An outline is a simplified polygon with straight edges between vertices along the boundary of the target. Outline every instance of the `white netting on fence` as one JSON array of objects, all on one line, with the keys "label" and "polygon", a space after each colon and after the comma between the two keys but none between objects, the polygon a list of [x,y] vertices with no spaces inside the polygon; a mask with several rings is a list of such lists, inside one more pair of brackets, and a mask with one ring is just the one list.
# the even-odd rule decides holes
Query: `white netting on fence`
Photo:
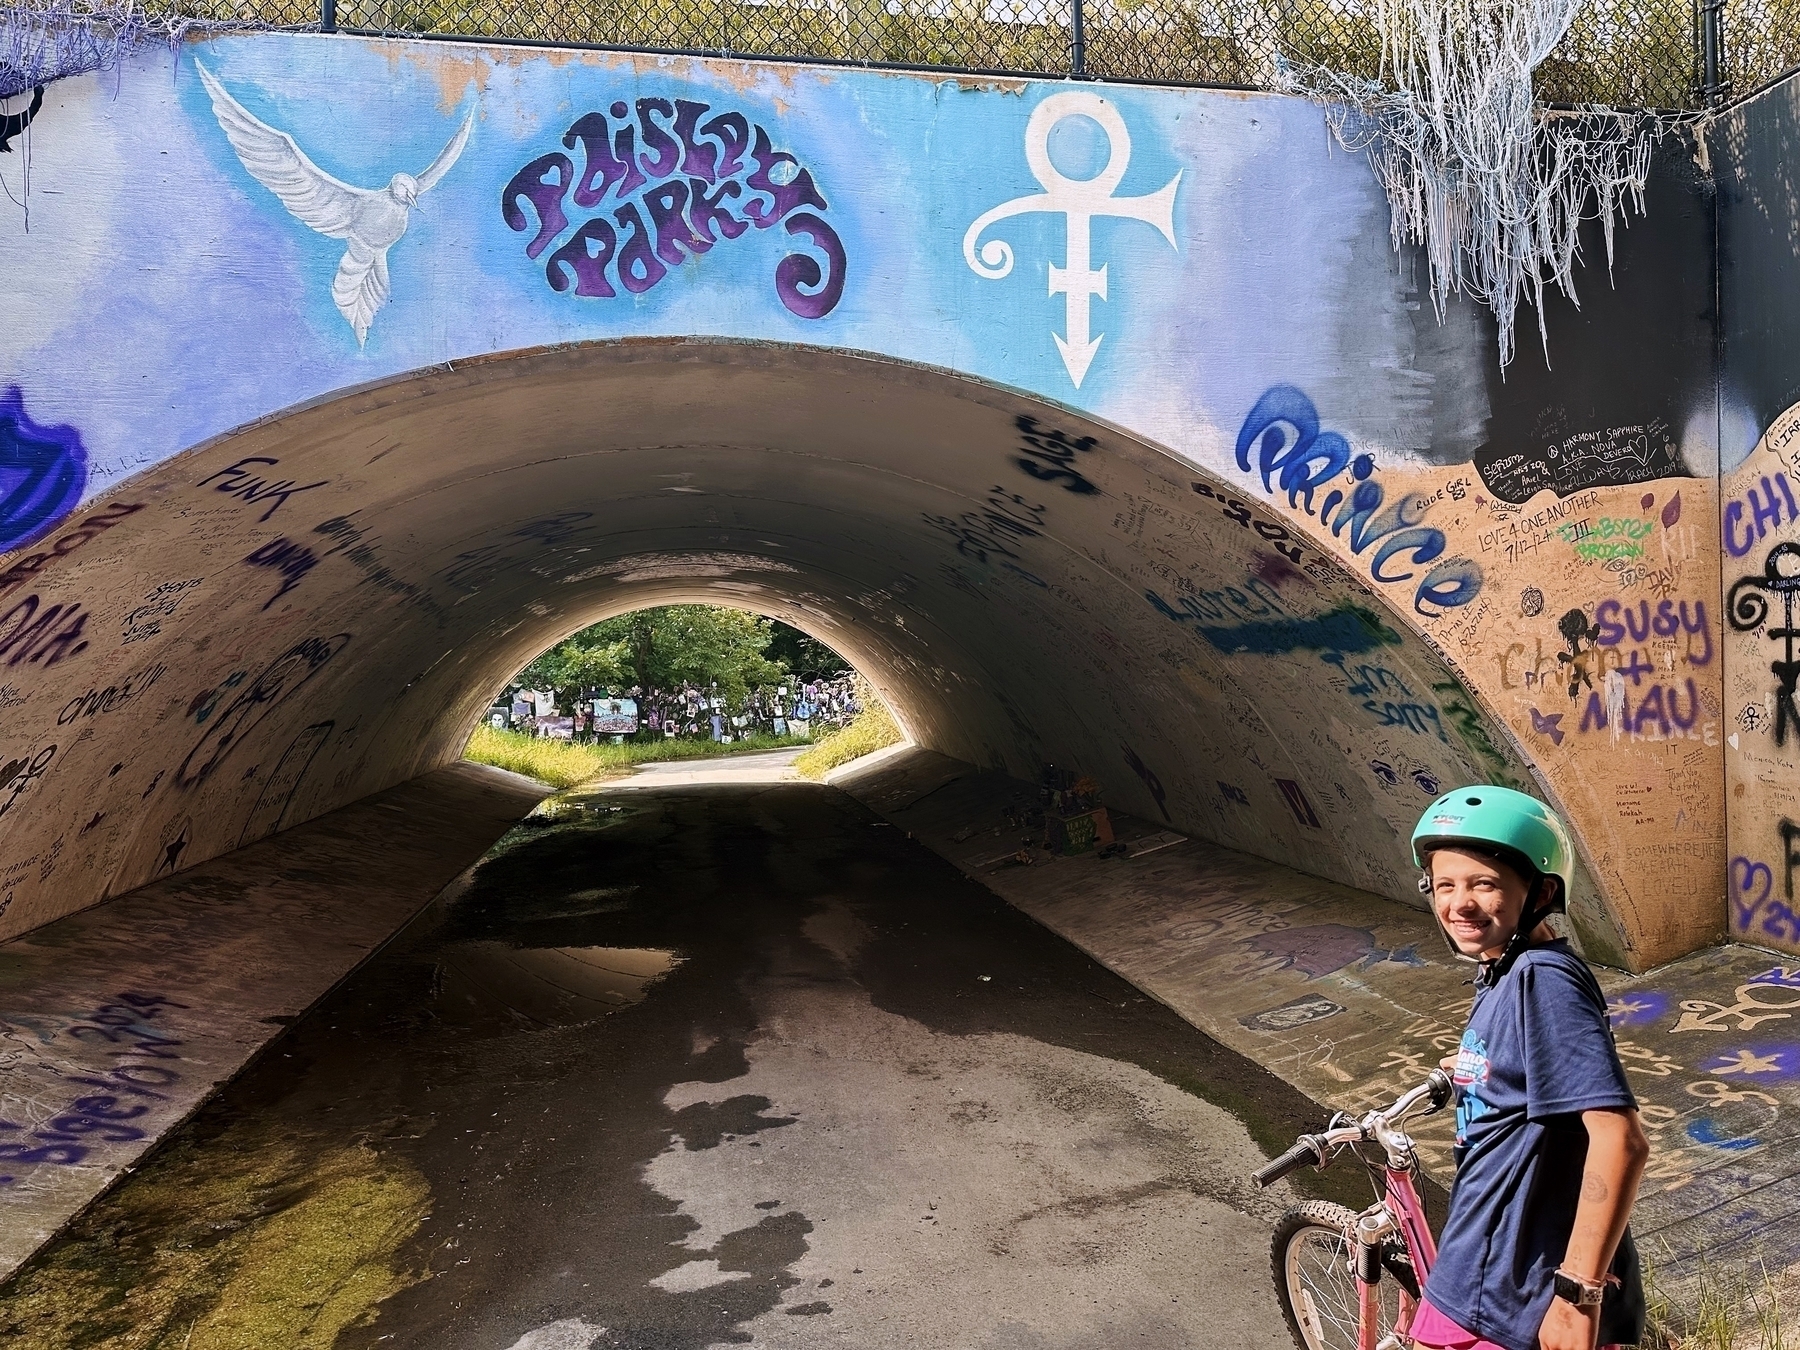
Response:
[{"label": "white netting on fence", "polygon": [[1497,318],[1501,367],[1513,359],[1516,310],[1525,297],[1537,307],[1539,333],[1549,353],[1542,298],[1548,284],[1576,300],[1575,272],[1584,222],[1599,220],[1611,268],[1614,226],[1629,207],[1642,214],[1652,143],[1663,127],[1653,115],[1597,109],[1555,113],[1533,102],[1532,73],[1567,32],[1582,0],[1373,0],[1383,47],[1383,79],[1377,83],[1316,66],[1284,65],[1283,87],[1325,103],[1333,133],[1348,150],[1365,152],[1390,201],[1393,245],[1418,244],[1429,259],[1432,300],[1441,322],[1449,295],[1462,292],[1488,305]]},{"label": "white netting on fence", "polygon": [[0,98],[7,98],[67,77],[112,68],[135,48],[154,41],[177,43],[189,34],[268,26],[248,21],[200,18],[164,10],[149,12],[136,2],[110,3],[105,0],[49,0],[30,4],[0,4]]}]

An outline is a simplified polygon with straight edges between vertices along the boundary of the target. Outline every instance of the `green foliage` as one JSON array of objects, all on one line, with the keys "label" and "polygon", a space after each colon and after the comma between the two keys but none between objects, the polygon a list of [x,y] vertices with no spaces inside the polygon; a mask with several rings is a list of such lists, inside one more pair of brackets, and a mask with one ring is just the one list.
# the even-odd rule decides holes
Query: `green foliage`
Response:
[{"label": "green foliage", "polygon": [[783,664],[788,672],[796,675],[829,679],[848,673],[850,666],[838,653],[825,644],[782,622],[774,621],[772,625],[773,636],[766,653],[769,658]]},{"label": "green foliage", "polygon": [[[527,687],[556,689],[560,707],[574,703],[587,687],[617,691],[633,686],[671,690],[687,683],[709,688],[715,683],[730,707],[739,706],[751,687],[778,682],[789,669],[766,653],[777,634],[773,622],[740,610],[704,605],[675,605],[637,611],[603,621],[579,632],[542,654],[518,675],[518,682]],[[842,668],[841,659],[821,647]]]},{"label": "green foliage", "polygon": [[899,742],[902,738],[902,732],[886,706],[863,681],[858,680],[858,699],[864,709],[843,728],[823,738],[796,758],[794,767],[802,776],[817,780],[834,768]]},{"label": "green foliage", "polygon": [[690,739],[660,739],[643,742],[584,744],[533,736],[477,724],[464,751],[464,758],[519,773],[557,788],[571,787],[597,778],[622,774],[638,764],[712,757],[809,745],[809,741],[793,737],[747,736],[726,744]]}]

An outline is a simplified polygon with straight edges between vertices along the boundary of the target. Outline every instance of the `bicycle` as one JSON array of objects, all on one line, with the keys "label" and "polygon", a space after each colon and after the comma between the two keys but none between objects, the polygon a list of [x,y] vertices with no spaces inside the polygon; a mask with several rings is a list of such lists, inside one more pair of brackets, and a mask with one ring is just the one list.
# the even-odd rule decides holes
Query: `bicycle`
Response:
[{"label": "bicycle", "polygon": [[[1253,1174],[1256,1185],[1264,1188],[1308,1163],[1323,1170],[1339,1153],[1351,1152],[1369,1169],[1378,1200],[1359,1215],[1342,1205],[1314,1200],[1290,1208],[1276,1227],[1271,1253],[1273,1277],[1290,1332],[1299,1350],[1404,1350],[1423,1286],[1436,1257],[1436,1247],[1415,1182],[1417,1155],[1413,1141],[1400,1127],[1409,1116],[1435,1114],[1451,1101],[1454,1084],[1445,1072],[1438,1070],[1384,1111],[1372,1111],[1360,1119],[1337,1113],[1321,1135],[1302,1135],[1292,1149]],[[1362,1146],[1373,1143],[1384,1152],[1379,1167],[1362,1154]]]}]

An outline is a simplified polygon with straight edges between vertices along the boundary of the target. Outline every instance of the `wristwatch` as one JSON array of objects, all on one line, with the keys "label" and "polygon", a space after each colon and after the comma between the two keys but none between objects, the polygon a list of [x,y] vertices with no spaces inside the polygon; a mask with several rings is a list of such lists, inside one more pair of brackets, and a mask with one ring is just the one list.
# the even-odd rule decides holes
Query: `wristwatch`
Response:
[{"label": "wristwatch", "polygon": [[1590,1282],[1558,1270],[1554,1276],[1554,1296],[1581,1308],[1599,1307],[1603,1301],[1605,1286],[1602,1282]]}]

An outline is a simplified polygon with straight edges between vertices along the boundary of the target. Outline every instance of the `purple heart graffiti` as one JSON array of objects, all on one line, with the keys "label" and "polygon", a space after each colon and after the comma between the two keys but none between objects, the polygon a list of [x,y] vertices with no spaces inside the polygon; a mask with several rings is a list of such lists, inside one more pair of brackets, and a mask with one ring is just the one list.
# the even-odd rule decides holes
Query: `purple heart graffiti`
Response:
[{"label": "purple heart graffiti", "polygon": [[[547,253],[545,277],[552,290],[585,298],[613,298],[621,288],[634,295],[650,291],[686,262],[748,232],[781,224],[788,235],[807,240],[825,262],[807,252],[788,253],[775,268],[775,290],[784,307],[804,319],[821,319],[835,308],[843,293],[848,258],[838,234],[822,215],[829,208],[811,173],[795,156],[775,149],[767,131],[737,111],[714,112],[707,103],[641,97],[632,112],[622,100],[578,118],[561,139],[566,150],[580,149],[584,161],[578,174],[572,155],[556,150],[534,159],[515,174],[501,194],[502,220],[516,233],[533,229],[528,203],[537,223],[524,252],[533,261]],[[571,210],[593,213],[570,231]]]}]

